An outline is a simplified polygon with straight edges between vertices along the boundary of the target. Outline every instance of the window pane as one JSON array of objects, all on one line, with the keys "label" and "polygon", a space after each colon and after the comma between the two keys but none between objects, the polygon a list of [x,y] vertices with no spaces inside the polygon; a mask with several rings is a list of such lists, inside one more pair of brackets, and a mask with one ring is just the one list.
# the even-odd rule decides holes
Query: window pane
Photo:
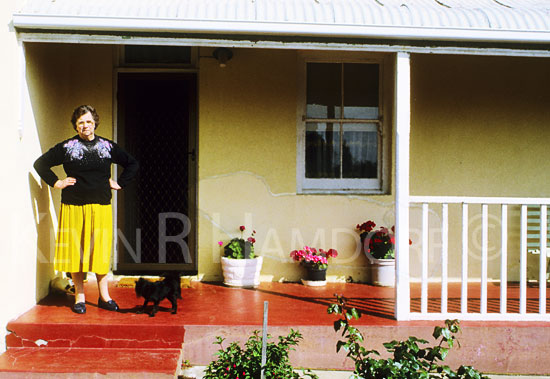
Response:
[{"label": "window pane", "polygon": [[308,118],[327,118],[332,119],[341,117],[341,64],[319,63],[307,63],[307,108],[306,113]]},{"label": "window pane", "polygon": [[343,153],[343,178],[377,178],[378,174],[378,136],[376,124],[343,124],[343,145],[342,149]]},{"label": "window pane", "polygon": [[306,178],[340,178],[340,140],[339,125],[330,123],[307,123],[306,128]]},{"label": "window pane", "polygon": [[140,45],[126,45],[124,48],[124,57],[125,63],[132,64],[189,64],[191,61],[191,47],[167,46],[162,46],[148,45],[144,46]]},{"label": "window pane", "polygon": [[379,113],[379,68],[378,64],[345,63],[344,66],[344,118],[353,119],[378,119]]}]

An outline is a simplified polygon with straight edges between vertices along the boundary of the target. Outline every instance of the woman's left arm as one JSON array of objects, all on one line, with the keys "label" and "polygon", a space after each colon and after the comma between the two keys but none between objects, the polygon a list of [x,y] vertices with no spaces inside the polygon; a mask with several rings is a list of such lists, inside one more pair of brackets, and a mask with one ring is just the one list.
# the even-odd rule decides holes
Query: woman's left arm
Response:
[{"label": "woman's left arm", "polygon": [[113,148],[111,154],[112,158],[112,162],[120,165],[124,168],[122,172],[119,176],[117,181],[110,179],[110,184],[111,188],[116,190],[124,188],[135,176],[139,168],[139,164],[137,160],[132,156],[121,148],[115,143],[113,143]]}]

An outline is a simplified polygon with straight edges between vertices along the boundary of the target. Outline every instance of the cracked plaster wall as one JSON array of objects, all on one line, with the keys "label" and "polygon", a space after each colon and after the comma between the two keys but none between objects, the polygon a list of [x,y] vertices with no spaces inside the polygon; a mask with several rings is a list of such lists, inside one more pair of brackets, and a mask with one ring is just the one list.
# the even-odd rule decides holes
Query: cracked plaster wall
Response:
[{"label": "cracked plaster wall", "polygon": [[354,230],[356,224],[369,217],[386,224],[393,224],[393,196],[352,196],[296,195],[296,109],[298,100],[299,67],[297,51],[238,49],[226,68],[220,70],[215,61],[201,60],[199,83],[199,152],[199,275],[206,280],[221,280],[219,240],[225,242],[239,234],[239,225],[245,225],[248,230],[256,229],[256,248],[264,258],[262,270],[263,280],[281,280],[298,281],[302,276],[301,267],[290,261],[289,254],[292,249],[300,248],[305,244],[322,248],[337,248],[341,254],[329,264],[328,279],[342,281],[350,277],[363,282],[367,278],[366,259],[359,251],[358,237]]},{"label": "cracked plaster wall", "polygon": [[[206,279],[220,279],[218,240],[227,240],[238,234],[238,226],[244,224],[257,230],[257,245],[266,259],[263,271],[264,279],[281,280],[299,280],[300,268],[288,260],[288,252],[304,243],[326,248],[336,247],[342,255],[330,265],[328,275],[333,280],[343,280],[350,276],[357,280],[366,279],[365,260],[359,253],[353,228],[356,223],[368,219],[390,227],[393,223],[393,196],[317,196],[296,195],[296,112],[298,74],[296,53],[291,51],[237,50],[228,71],[221,70],[212,62],[201,65],[200,83],[199,248],[199,271]],[[411,191],[413,195],[514,196],[549,196],[548,181],[550,173],[545,168],[550,156],[545,144],[539,142],[550,137],[548,104],[550,100],[547,89],[550,83],[546,59],[536,58],[412,55]],[[500,209],[490,206],[489,279],[499,279]],[[460,277],[460,212],[451,205],[449,275],[452,279]],[[519,279],[518,208],[509,209],[509,279]],[[430,274],[436,277],[441,273],[439,252],[441,241],[439,233],[440,209],[433,208],[431,214]],[[479,276],[480,211],[471,206],[470,276]],[[413,207],[411,214],[411,272],[413,279],[420,276],[420,211]],[[537,273],[537,258],[529,256],[529,273]]]}]

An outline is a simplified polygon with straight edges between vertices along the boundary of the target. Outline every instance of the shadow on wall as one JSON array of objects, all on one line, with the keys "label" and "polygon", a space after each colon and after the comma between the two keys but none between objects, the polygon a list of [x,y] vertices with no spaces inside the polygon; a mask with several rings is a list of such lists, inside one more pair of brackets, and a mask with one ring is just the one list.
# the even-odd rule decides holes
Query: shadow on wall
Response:
[{"label": "shadow on wall", "polygon": [[[46,151],[57,143],[76,134],[69,120],[74,108],[82,104],[93,104],[99,112],[101,119],[101,134],[108,138],[112,138],[112,50],[111,46],[78,44],[34,43],[25,45],[27,83],[38,140],[42,152]],[[60,190],[52,190],[36,176],[29,173],[30,200],[35,219],[37,238],[37,270],[36,274],[37,284],[37,299],[47,294],[50,281],[55,275],[53,268],[53,258],[55,250],[55,237],[60,195]],[[65,177],[62,167],[56,167],[52,170],[60,177]],[[38,154],[31,160],[33,161],[38,158]],[[75,60],[74,56],[83,58]]]},{"label": "shadow on wall", "polygon": [[[55,275],[53,264],[55,249],[55,228],[52,220],[56,219],[58,215],[50,213],[50,197],[48,185],[44,183],[38,183],[33,175],[29,172],[29,184],[31,197],[30,199],[31,205],[35,219],[36,234],[37,238],[36,240],[37,244],[36,249],[37,253],[36,258],[36,280],[38,284],[43,283],[49,283],[50,279]],[[36,299],[37,301],[47,295],[47,287],[39,285],[37,285],[36,292]]]}]

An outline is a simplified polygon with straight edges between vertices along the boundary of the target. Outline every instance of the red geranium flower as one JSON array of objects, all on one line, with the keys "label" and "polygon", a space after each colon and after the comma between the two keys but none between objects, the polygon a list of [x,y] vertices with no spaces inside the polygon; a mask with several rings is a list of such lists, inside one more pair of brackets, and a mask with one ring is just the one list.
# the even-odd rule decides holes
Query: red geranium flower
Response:
[{"label": "red geranium flower", "polygon": [[[361,237],[361,243],[363,244],[365,251],[369,253],[373,258],[380,259],[391,259],[395,257],[395,226],[393,226],[389,229],[385,227],[381,227],[377,230],[373,230],[376,225],[373,221],[370,220],[356,226],[356,227]],[[412,244],[411,239],[408,244]]]}]

